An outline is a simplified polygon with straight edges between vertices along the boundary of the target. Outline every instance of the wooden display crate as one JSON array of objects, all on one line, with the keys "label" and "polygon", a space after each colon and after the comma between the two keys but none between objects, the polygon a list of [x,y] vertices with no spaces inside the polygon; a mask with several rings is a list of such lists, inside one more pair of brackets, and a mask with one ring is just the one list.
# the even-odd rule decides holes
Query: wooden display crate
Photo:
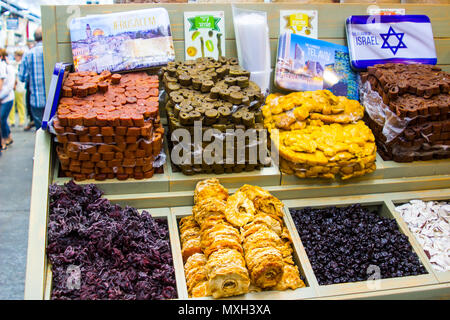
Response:
[{"label": "wooden display crate", "polygon": [[[400,224],[388,205],[382,197],[351,197],[338,199],[332,198],[321,199],[316,201],[294,200],[290,200],[284,201],[287,210],[307,207],[318,208],[324,208],[334,206],[345,207],[355,203],[359,203],[364,207],[376,212],[382,216],[397,220],[400,231],[408,237],[415,253],[417,254],[421,262],[424,266],[428,274],[385,279],[381,279],[369,285],[369,281],[365,281],[350,283],[344,283],[328,285],[320,285],[315,276],[312,281],[318,288],[319,296],[324,297],[341,295],[342,293],[348,294],[369,293],[373,291],[379,291],[436,284],[438,281],[435,276],[429,261],[425,258],[423,252],[416,242],[410,240],[415,238],[404,225]],[[303,247],[299,234],[295,232],[293,236],[296,242]],[[297,232],[292,216],[288,213],[288,221]],[[301,262],[306,263],[306,268],[312,268],[309,259]]]},{"label": "wooden display crate", "polygon": [[[408,202],[411,200],[434,201],[449,201],[450,199],[449,195],[444,193],[440,195],[424,197],[423,195],[411,193],[406,196],[407,197],[401,198],[395,198],[387,202],[387,204],[393,213],[396,217],[399,224],[404,228],[409,230],[408,226],[402,217],[395,209],[395,207]],[[442,272],[437,271],[433,269],[436,277],[440,283],[450,283],[450,271]],[[413,240],[417,245],[426,260],[429,261],[422,247],[413,233],[410,231],[413,236]]]},{"label": "wooden display crate", "polygon": [[[234,297],[231,299],[308,299],[391,298],[450,298],[450,283],[433,270],[421,247],[397,213],[393,211],[394,203],[418,198],[427,199],[448,199],[450,195],[450,188],[441,190],[379,194],[333,198],[335,197],[294,200],[283,200],[285,207],[284,220],[293,240],[294,258],[300,272],[306,279],[307,287],[295,290],[277,291],[267,291]],[[321,286],[317,281],[305,250],[288,209],[293,208],[312,207],[345,206],[359,202],[364,206],[375,208],[383,215],[396,219],[400,229],[409,239],[412,246],[428,273],[423,275],[386,279],[382,279],[379,283],[380,287],[369,287],[366,281],[350,283]],[[178,228],[178,219],[191,213],[192,207],[188,203],[193,197],[192,193],[185,194],[178,203],[182,204],[173,208],[171,199],[163,198],[166,208],[161,209],[147,208],[145,199],[149,196],[141,193],[139,198],[129,195],[117,200],[117,196],[112,195],[107,197],[114,203],[133,205],[128,202],[137,199],[141,205],[135,206],[140,210],[146,210],[155,217],[167,217],[176,278],[177,290],[179,299],[187,299],[187,294]],[[30,224],[30,238],[40,250],[42,256],[28,250],[27,277],[25,285],[25,299],[45,299],[51,296],[51,271],[46,259],[45,248],[47,233],[47,214],[37,215],[35,211],[31,218],[35,224]],[[283,191],[279,190],[281,199],[283,199]]]},{"label": "wooden display crate", "polygon": [[[238,300],[242,299],[249,300],[259,300],[264,299],[277,300],[300,299],[305,299],[317,297],[316,287],[312,286],[310,280],[313,276],[310,269],[306,269],[302,263],[306,257],[304,251],[298,250],[296,243],[293,243],[293,259],[298,268],[301,275],[306,279],[305,283],[306,287],[293,290],[277,291],[269,291],[246,293],[248,294],[228,298],[226,299]],[[180,247],[179,251],[174,253],[174,254],[178,255],[177,259],[182,261],[181,248],[178,225],[180,219],[192,214],[192,209],[191,205],[186,207],[179,207],[171,208],[171,213],[174,217],[172,220],[177,224],[172,228],[176,230],[174,237]],[[287,223],[287,217],[285,212],[283,219],[292,238],[293,233],[297,232],[291,225]],[[181,268],[179,277],[183,279],[183,289],[187,295],[186,280],[184,274],[184,268]],[[205,297],[204,299],[214,299],[211,297]]]},{"label": "wooden display crate", "polygon": [[[304,196],[309,197],[333,195],[348,195],[356,193],[365,193],[401,191],[400,185],[406,185],[404,178],[413,178],[408,184],[408,190],[417,190],[417,188],[440,188],[449,186],[450,160],[417,162],[401,164],[390,161],[384,161],[377,156],[377,169],[374,173],[345,181],[332,181],[317,179],[300,179],[292,175],[281,174],[273,167],[247,173],[220,175],[226,187],[232,188],[237,186],[241,180],[264,186],[274,186],[278,185],[293,186],[300,192],[306,191]],[[184,60],[184,11],[209,10],[223,10],[226,16],[225,25],[227,46],[226,55],[230,57],[237,56],[231,8],[231,4],[223,3],[197,4],[163,4],[95,5],[79,6],[79,16],[159,7],[165,7],[169,12],[176,56],[180,60]],[[44,57],[47,74],[46,80],[49,81],[49,76],[55,62],[60,61],[71,61],[72,57],[68,23],[73,16],[68,6],[42,6],[42,11],[44,34]],[[202,175],[186,176],[179,172],[174,172],[170,164],[165,167],[164,177],[156,175],[147,182],[129,180],[122,182],[105,181],[97,183],[105,192],[111,194],[127,194],[190,191],[198,181],[212,175]],[[353,14],[364,14],[367,9],[367,4],[336,4],[317,3],[302,5],[302,9],[312,9],[319,10],[319,38],[339,44],[345,44],[344,22],[347,17]],[[432,21],[439,64],[446,70],[450,70],[450,28],[448,28],[448,15],[450,11],[450,5],[401,5],[395,7],[405,8],[407,14],[427,14]],[[286,3],[239,3],[239,7],[251,9],[263,10],[268,13],[269,33],[271,47],[272,67],[275,64],[279,30],[279,10],[298,8],[298,3]],[[163,123],[167,123],[163,115],[165,108],[160,108]],[[54,174],[57,184],[68,180],[59,180]],[[414,177],[425,177],[420,180]]]},{"label": "wooden display crate", "polygon": [[[157,218],[161,218],[167,221],[167,223],[169,234],[169,239],[172,253],[180,251],[177,240],[174,236],[175,236],[178,231],[173,229],[176,224],[172,221],[173,217],[171,214],[170,209],[166,208],[157,208],[155,209],[140,209],[139,212],[146,211],[150,213],[152,217]],[[178,256],[173,253],[173,261],[175,272],[175,278],[176,282],[178,299],[183,299],[187,298],[187,293],[186,296],[180,288],[183,288],[184,279],[184,275],[180,276],[180,273],[176,271],[183,267],[183,262],[179,260]],[[51,265],[47,262],[48,263],[44,266],[46,271],[45,273],[44,300],[51,300],[52,280],[52,274]]]},{"label": "wooden display crate", "polygon": [[[234,177],[228,181],[225,175],[216,176],[232,193],[244,183],[259,184],[290,207],[336,205],[355,203],[375,204],[386,214],[394,217],[404,233],[408,236],[415,250],[429,271],[428,275],[412,279],[385,279],[381,290],[367,291],[362,284],[344,284],[338,289],[319,286],[307,259],[307,255],[299,239],[293,241],[296,255],[301,271],[306,277],[309,287],[290,296],[285,292],[270,298],[303,299],[324,299],[407,298],[414,299],[439,298],[450,299],[450,285],[447,274],[439,274],[432,270],[424,252],[403,221],[394,210],[394,203],[402,203],[412,199],[450,199],[450,183],[449,160],[420,162],[401,164],[381,160],[377,157],[377,171],[370,175],[347,181],[308,181],[278,173],[277,178],[260,182],[254,180],[253,172],[246,176]],[[139,181],[115,181],[95,182],[105,193],[105,197],[114,203],[148,210],[151,214],[159,208],[167,215],[179,298],[187,298],[176,217],[185,214],[193,204],[193,191],[195,184],[201,177],[174,176],[169,164],[164,174],[169,176],[163,181],[149,180],[154,186],[146,186]],[[51,297],[51,272],[46,256],[48,205],[48,187],[52,182],[63,183],[56,175],[56,154],[49,134],[39,130],[36,135],[29,229],[25,292],[25,299],[42,299]],[[184,59],[184,34],[183,11],[224,10],[226,18],[226,56],[237,57],[231,9],[231,4],[206,4],[143,4],[121,5],[91,5],[78,7],[80,16],[157,7],[165,7],[169,13],[177,59]],[[75,16],[69,6],[42,6],[42,20],[44,32],[44,54],[46,81],[50,81],[50,75],[55,62],[72,60],[71,48],[68,27],[71,18]],[[319,10],[319,39],[345,45],[344,21],[349,15],[366,14],[367,4],[340,4],[313,3],[300,5],[304,10]],[[450,5],[395,4],[395,8],[405,8],[407,14],[427,14],[432,21],[439,66],[450,72],[450,32],[449,23]],[[267,11],[268,15],[272,65],[275,63],[279,29],[279,10],[298,9],[299,3],[256,3],[238,4],[237,7]],[[299,238],[290,216],[286,213],[285,217],[291,235]],[[264,299],[265,295],[261,294],[254,299]],[[389,3],[380,7],[393,8]]]}]

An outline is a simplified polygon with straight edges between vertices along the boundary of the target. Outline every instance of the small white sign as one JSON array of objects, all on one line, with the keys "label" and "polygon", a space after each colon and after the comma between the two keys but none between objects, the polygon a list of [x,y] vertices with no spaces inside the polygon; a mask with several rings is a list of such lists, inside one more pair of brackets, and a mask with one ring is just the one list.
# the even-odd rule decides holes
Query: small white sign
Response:
[{"label": "small white sign", "polygon": [[405,9],[403,8],[379,8],[376,6],[369,6],[369,8],[367,10],[368,15],[405,15]]},{"label": "small white sign", "polygon": [[288,32],[317,39],[318,37],[318,10],[280,10],[280,35],[284,33]]},{"label": "small white sign", "polygon": [[225,56],[225,32],[224,11],[203,11],[201,12],[185,12],[184,15],[185,51],[185,60],[192,60],[201,57],[212,57],[216,59],[220,56]]}]

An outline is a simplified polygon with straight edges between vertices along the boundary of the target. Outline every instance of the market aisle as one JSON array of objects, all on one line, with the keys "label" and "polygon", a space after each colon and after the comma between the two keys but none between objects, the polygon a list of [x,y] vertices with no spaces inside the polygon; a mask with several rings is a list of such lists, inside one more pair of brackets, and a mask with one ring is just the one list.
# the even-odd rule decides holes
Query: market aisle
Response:
[{"label": "market aisle", "polygon": [[34,131],[24,132],[22,128],[14,127],[12,131],[14,142],[10,147],[0,158],[0,265],[0,300],[7,299],[23,299],[28,235],[28,227],[33,159],[35,136]]}]

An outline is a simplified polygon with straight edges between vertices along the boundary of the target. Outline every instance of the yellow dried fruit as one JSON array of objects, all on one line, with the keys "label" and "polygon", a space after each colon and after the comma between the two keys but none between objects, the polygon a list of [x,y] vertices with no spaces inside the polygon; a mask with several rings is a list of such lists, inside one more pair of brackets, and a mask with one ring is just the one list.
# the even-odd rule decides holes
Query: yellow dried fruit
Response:
[{"label": "yellow dried fruit", "polygon": [[208,51],[213,52],[214,48],[213,42],[211,40],[207,40],[205,43],[205,45]]},{"label": "yellow dried fruit", "polygon": [[187,54],[192,57],[194,57],[197,53],[197,49],[195,47],[191,46],[187,48]]},{"label": "yellow dried fruit", "polygon": [[192,35],[191,38],[193,42],[200,34],[200,32],[199,31],[195,31]]},{"label": "yellow dried fruit", "polygon": [[301,178],[313,178],[317,177],[333,179],[339,174],[343,180],[375,171],[376,144],[374,136],[370,129],[361,120],[364,114],[364,109],[357,101],[335,96],[328,90],[315,91],[292,93],[284,96],[280,94],[272,94],[267,97],[266,104],[262,109],[265,127],[268,129],[280,155],[280,167],[282,172],[295,175]]}]

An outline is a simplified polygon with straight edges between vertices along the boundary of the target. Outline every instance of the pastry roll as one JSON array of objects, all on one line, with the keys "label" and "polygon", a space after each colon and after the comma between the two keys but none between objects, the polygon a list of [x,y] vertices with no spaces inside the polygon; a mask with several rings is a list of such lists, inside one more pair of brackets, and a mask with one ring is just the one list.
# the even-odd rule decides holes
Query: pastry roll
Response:
[{"label": "pastry roll", "polygon": [[282,220],[281,222],[277,219],[274,218],[269,215],[262,213],[258,213],[255,217],[252,222],[254,224],[264,224],[271,230],[281,237],[281,235],[283,230],[282,226],[283,224]]},{"label": "pastry roll", "polygon": [[255,248],[260,248],[271,247],[275,248],[280,249],[283,245],[282,241],[279,236],[265,225],[260,223],[259,229],[245,238],[243,247],[245,252],[248,252]]},{"label": "pastry roll", "polygon": [[246,184],[239,188],[237,192],[244,192],[251,201],[253,201],[258,197],[266,197],[270,196],[270,193],[260,187]]},{"label": "pastry roll", "polygon": [[227,237],[231,239],[235,239],[239,243],[241,243],[240,238],[240,234],[238,230],[229,224],[225,223],[219,223],[221,224],[216,224],[209,228],[207,232],[203,232],[201,235],[201,245],[203,249],[205,249],[213,244],[213,242],[222,237]]},{"label": "pastry roll", "polygon": [[282,218],[283,216],[283,208],[284,206],[282,202],[274,196],[270,195],[271,196],[261,197],[256,197],[254,200],[254,204],[257,211],[260,212],[265,213],[273,217],[278,217]]},{"label": "pastry roll", "polygon": [[213,241],[211,245],[204,250],[205,255],[209,258],[210,255],[215,252],[222,249],[232,249],[237,251],[243,254],[243,250],[241,245],[236,239],[229,237],[219,237]]},{"label": "pastry roll", "polygon": [[186,229],[185,228],[183,232],[180,232],[180,240],[182,244],[186,242],[191,239],[198,238],[200,234],[200,228],[198,227],[191,227],[193,228]]},{"label": "pastry roll", "polygon": [[206,257],[201,253],[197,253],[190,256],[187,260],[184,266],[187,287],[189,295],[195,297],[202,297],[208,295],[207,282]]},{"label": "pastry roll", "polygon": [[181,234],[184,230],[189,229],[195,227],[199,227],[193,216],[194,215],[190,215],[181,219],[179,224],[180,232]]}]

